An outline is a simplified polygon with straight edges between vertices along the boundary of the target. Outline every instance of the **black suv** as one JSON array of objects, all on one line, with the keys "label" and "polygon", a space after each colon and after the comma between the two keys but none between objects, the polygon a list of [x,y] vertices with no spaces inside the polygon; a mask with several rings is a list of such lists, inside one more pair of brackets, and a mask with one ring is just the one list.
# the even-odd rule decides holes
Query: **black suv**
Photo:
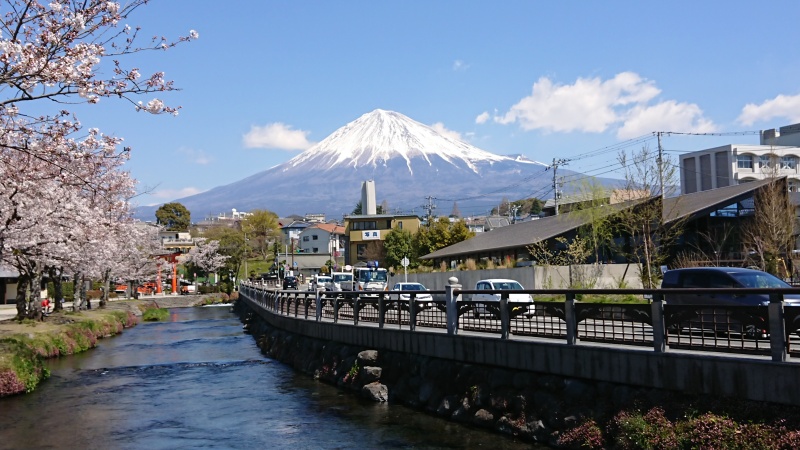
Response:
[{"label": "black suv", "polygon": [[[665,272],[660,288],[790,288],[791,286],[773,275],[762,271],[742,268],[722,267],[696,267],[671,270]],[[701,294],[693,293],[685,294],[665,294],[665,300],[667,304],[682,305],[757,306],[769,304],[769,295],[758,294],[705,293]],[[784,302],[789,306],[800,306],[800,295],[784,295]]]},{"label": "black suv", "polygon": [[298,288],[298,281],[296,277],[294,276],[286,276],[283,281],[283,289],[286,290],[297,290]]}]

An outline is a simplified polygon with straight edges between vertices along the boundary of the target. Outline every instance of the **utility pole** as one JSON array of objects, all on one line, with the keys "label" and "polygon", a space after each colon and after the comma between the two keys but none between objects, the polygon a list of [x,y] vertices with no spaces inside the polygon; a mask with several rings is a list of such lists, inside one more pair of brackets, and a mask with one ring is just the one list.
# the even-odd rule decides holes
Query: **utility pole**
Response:
[{"label": "utility pole", "polygon": [[436,208],[435,204],[432,202],[437,199],[431,196],[426,197],[426,198],[428,202],[425,206],[427,213],[427,220],[428,226],[431,226],[432,216],[433,218],[433,212]]},{"label": "utility pole", "polygon": [[658,155],[657,159],[658,171],[659,183],[660,195],[663,208],[663,202],[665,197],[663,179],[663,162],[662,158],[663,156],[663,152],[661,138],[663,132],[657,132],[658,150]]},{"label": "utility pole", "polygon": [[565,159],[558,159],[554,158],[552,163],[553,173],[553,181],[552,188],[553,186],[554,195],[555,215],[558,215],[558,203],[560,195],[560,192],[558,188],[559,183],[557,181],[557,170],[560,165],[567,165],[569,160]]}]

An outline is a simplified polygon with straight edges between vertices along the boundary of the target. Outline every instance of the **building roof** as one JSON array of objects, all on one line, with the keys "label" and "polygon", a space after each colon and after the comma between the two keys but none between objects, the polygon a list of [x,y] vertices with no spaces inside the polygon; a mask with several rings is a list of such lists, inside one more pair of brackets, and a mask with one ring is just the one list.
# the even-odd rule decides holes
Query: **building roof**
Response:
[{"label": "building roof", "polygon": [[331,234],[341,235],[345,234],[345,228],[336,224],[330,223],[319,223],[321,224],[316,224],[306,229],[311,229],[316,228],[321,229]]},{"label": "building roof", "polygon": [[[422,257],[421,259],[447,258],[517,248],[557,237],[588,223],[591,219],[579,213],[568,212],[555,216],[548,216],[538,220],[522,222],[499,228],[487,233],[481,233],[472,238],[438,250]],[[769,183],[769,180],[762,180],[664,199],[664,217],[668,223],[683,218],[707,214],[748,197],[756,190]],[[640,203],[642,200],[633,201],[600,206],[610,214]]]},{"label": "building roof", "polygon": [[747,182],[737,185],[692,193],[665,199],[663,213],[663,217],[667,223],[687,217],[707,215],[720,208],[742,200],[751,196],[753,192],[770,183],[770,179]]}]

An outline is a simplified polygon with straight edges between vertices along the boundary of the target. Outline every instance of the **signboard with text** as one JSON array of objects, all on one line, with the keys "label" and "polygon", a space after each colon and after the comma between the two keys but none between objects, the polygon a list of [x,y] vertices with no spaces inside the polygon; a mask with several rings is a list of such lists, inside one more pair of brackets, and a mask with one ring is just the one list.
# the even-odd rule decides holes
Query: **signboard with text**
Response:
[{"label": "signboard with text", "polygon": [[366,230],[362,231],[362,240],[380,240],[380,232],[376,230]]}]

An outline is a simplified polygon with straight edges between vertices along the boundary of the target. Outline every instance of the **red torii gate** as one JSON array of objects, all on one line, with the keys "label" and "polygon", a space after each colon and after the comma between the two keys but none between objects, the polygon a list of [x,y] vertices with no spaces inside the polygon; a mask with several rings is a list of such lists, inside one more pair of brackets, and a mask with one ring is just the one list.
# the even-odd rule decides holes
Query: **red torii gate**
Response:
[{"label": "red torii gate", "polygon": [[[178,293],[177,286],[177,267],[178,263],[177,259],[182,253],[169,253],[171,254],[160,255],[156,257],[160,260],[163,260],[170,264],[172,268],[172,281],[171,285],[172,287],[171,291],[173,294]],[[161,268],[162,264],[159,262],[157,262],[157,266],[156,293],[160,294],[164,291],[162,289]]]}]

